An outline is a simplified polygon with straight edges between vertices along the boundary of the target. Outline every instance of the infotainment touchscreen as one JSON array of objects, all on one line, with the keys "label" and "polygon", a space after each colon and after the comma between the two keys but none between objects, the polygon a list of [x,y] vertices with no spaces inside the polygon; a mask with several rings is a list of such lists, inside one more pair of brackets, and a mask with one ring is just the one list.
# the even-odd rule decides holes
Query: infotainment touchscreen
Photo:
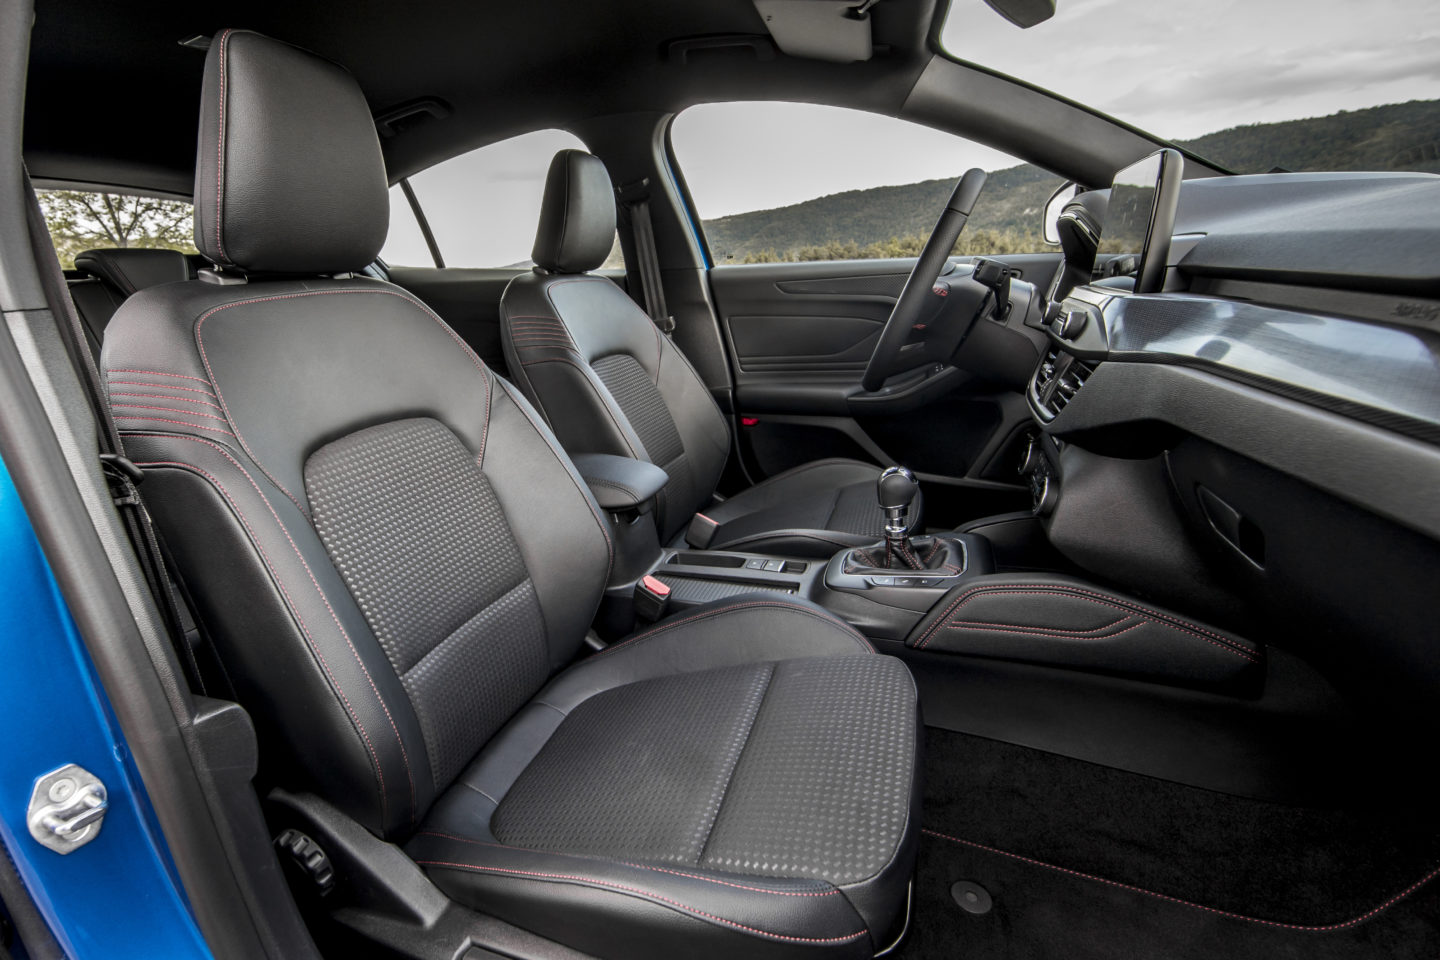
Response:
[{"label": "infotainment touchscreen", "polygon": [[1098,248],[1098,255],[1133,255],[1137,257],[1136,292],[1154,292],[1160,290],[1163,284],[1183,168],[1183,157],[1174,149],[1164,149],[1122,169],[1115,175],[1111,188]]}]

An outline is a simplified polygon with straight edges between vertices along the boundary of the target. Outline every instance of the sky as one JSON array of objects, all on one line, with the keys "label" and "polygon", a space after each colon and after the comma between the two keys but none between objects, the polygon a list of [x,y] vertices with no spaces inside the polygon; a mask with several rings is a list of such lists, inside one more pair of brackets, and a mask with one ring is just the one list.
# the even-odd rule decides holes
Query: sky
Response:
[{"label": "sky", "polygon": [[[1440,98],[1440,0],[1058,0],[1054,18],[1022,32],[977,0],[953,0],[940,40],[949,54],[1034,83],[1166,138],[1183,140],[1241,124],[1287,120],[1414,99]],[[956,176],[971,165],[993,170],[1015,164],[1014,158],[944,133],[893,118],[807,103],[700,104],[677,117],[671,138],[702,219],[782,206],[846,190]],[[584,146],[562,131],[540,131],[457,158],[411,178],[449,264],[503,266],[528,258],[548,161],[557,148]],[[383,255],[391,262],[427,264],[429,256],[403,200],[392,208],[392,236]]]}]

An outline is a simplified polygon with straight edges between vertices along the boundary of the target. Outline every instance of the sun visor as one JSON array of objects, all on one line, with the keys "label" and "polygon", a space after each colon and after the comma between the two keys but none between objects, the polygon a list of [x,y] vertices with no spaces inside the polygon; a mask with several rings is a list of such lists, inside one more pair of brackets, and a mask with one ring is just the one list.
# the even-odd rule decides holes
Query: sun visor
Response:
[{"label": "sun visor", "polygon": [[778,48],[788,56],[838,62],[868,61],[873,53],[871,20],[866,10],[870,4],[852,0],[752,0]]}]

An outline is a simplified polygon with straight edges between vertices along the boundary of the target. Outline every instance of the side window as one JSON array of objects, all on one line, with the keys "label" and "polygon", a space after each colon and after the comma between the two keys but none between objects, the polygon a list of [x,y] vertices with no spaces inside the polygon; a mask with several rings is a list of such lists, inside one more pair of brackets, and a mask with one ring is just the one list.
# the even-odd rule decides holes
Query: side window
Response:
[{"label": "side window", "polygon": [[[546,172],[553,155],[564,148],[585,149],[583,142],[566,131],[546,129],[490,144],[440,163],[408,178],[446,266],[465,267],[525,268],[531,266],[530,255],[539,218]],[[391,226],[381,257],[391,264],[430,266],[434,263],[408,200],[398,184],[390,190]],[[604,266],[623,266],[617,244]]]},{"label": "side window", "polygon": [[94,248],[152,248],[171,249],[190,254],[196,253],[193,241],[193,206],[187,201],[127,194],[55,189],[37,191],[37,196],[61,264],[66,269],[73,269],[75,254]]},{"label": "side window", "polygon": [[991,174],[955,251],[957,255],[1045,252],[1042,217],[1045,201],[1062,182],[1061,178],[995,150],[925,126],[879,114],[814,104],[742,102],[697,105],[682,112],[673,122],[671,140],[716,264],[910,257],[918,255],[959,175],[976,165]]}]

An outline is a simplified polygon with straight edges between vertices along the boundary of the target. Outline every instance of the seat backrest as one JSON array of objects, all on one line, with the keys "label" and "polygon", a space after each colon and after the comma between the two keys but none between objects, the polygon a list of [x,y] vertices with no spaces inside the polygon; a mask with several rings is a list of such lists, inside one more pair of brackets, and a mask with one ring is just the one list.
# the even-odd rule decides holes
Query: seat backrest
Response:
[{"label": "seat backrest", "polygon": [[397,286],[349,274],[372,262],[386,233],[388,207],[383,163],[371,115],[357,84],[341,67],[256,33],[226,30],[210,46],[204,73],[195,213],[197,246],[218,267],[193,281],[145,289],[125,302],[110,325],[101,363],[115,408],[129,455],[148,472],[143,489],[233,686],[256,720],[270,777],[283,784],[313,789],[381,836],[403,835],[489,738],[579,647],[602,593],[612,550],[602,515],[559,446],[521,395],[489,370],[433,312]]},{"label": "seat backrest", "polygon": [[142,289],[160,284],[188,280],[192,275],[189,262],[183,252],[161,249],[129,248],[102,248],[84,251],[75,256],[75,267],[86,276],[69,284],[69,291],[83,325],[89,346],[97,358],[110,320],[123,301]]},{"label": "seat backrest", "polygon": [[614,195],[606,168],[598,158],[577,149],[558,152],[550,164],[534,250],[535,272],[514,279],[501,302],[502,341],[511,374],[569,453],[604,453],[649,460],[671,476],[657,506],[661,537],[671,540],[712,497],[730,449],[729,425],[703,382],[682,354],[637,305],[609,279],[585,274],[602,264],[612,245],[615,228]]}]

